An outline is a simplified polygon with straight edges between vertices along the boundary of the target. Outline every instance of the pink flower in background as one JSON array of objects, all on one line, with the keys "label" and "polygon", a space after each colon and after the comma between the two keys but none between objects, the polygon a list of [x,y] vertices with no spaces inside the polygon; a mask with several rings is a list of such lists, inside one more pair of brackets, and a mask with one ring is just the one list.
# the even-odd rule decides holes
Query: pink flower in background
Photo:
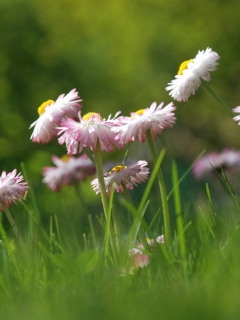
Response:
[{"label": "pink flower in background", "polygon": [[73,88],[65,97],[64,94],[59,96],[55,102],[53,100],[49,100],[45,102],[38,108],[39,118],[35,122],[31,124],[30,128],[34,127],[33,133],[30,138],[33,142],[42,143],[48,143],[56,136],[58,132],[56,128],[59,124],[61,120],[70,117],[77,117],[79,111],[82,106],[78,103],[82,101],[78,95],[78,92]]},{"label": "pink flower in background", "polygon": [[51,190],[55,191],[59,191],[64,185],[71,185],[78,181],[85,179],[89,176],[95,174],[96,170],[95,167],[91,161],[87,156],[88,155],[83,154],[82,156],[76,157],[67,156],[60,158],[56,156],[57,155],[52,156],[52,160],[56,167],[44,167],[43,170],[44,179],[43,180]]},{"label": "pink flower in background", "polygon": [[17,170],[15,168],[13,171],[7,174],[4,170],[0,177],[0,213],[3,209],[3,208],[2,204],[5,203],[7,207],[10,207],[12,202],[15,203],[23,199],[25,195],[29,188],[27,182],[23,182],[24,177],[20,174],[22,173],[17,174]]},{"label": "pink flower in background", "polygon": [[[134,270],[140,268],[142,268],[146,266],[150,263],[150,258],[148,254],[144,251],[144,246],[141,244],[143,243],[139,243],[136,248],[133,248],[128,251],[128,253],[131,258],[130,273],[133,273]],[[164,235],[160,235],[162,236],[159,236],[155,239],[151,239],[147,238],[146,240],[150,251],[154,251],[154,246],[157,244],[155,243],[164,244]]]},{"label": "pink flower in background", "polygon": [[170,92],[171,97],[178,101],[187,101],[190,96],[195,94],[195,92],[201,84],[202,79],[208,82],[212,79],[211,78],[210,71],[216,71],[218,63],[217,60],[220,58],[219,55],[210,48],[208,48],[204,51],[199,51],[195,58],[183,62],[180,66],[178,73],[175,77],[175,79],[170,82],[168,87],[165,89]]},{"label": "pink flower in background", "polygon": [[114,147],[120,148],[121,146],[115,138],[116,134],[112,130],[112,128],[118,125],[116,118],[119,113],[119,111],[112,120],[110,117],[106,120],[101,118],[101,115],[98,113],[88,113],[82,117],[79,111],[79,122],[69,119],[61,122],[59,129],[59,135],[62,134],[62,135],[59,139],[59,144],[65,143],[69,154],[76,154],[81,153],[84,147],[88,148],[92,151],[96,149],[97,141],[99,141],[101,151],[105,150],[109,152],[114,151]]},{"label": "pink flower in background", "polygon": [[[115,166],[109,173],[105,173],[104,180],[107,194],[110,195],[111,190],[112,186],[117,192],[121,193],[123,192],[123,188],[122,184],[124,184],[127,189],[133,189],[137,185],[147,180],[149,173],[149,169],[146,167],[148,163],[145,161],[139,161],[136,163],[134,163],[128,166]],[[98,179],[94,179],[91,183],[92,187],[96,194],[100,193],[100,188]]]},{"label": "pink flower in background", "polygon": [[145,142],[146,138],[146,133],[149,129],[153,139],[156,140],[158,135],[162,133],[163,129],[167,127],[172,127],[176,120],[173,111],[177,108],[171,103],[167,105],[168,106],[163,107],[164,103],[162,102],[158,107],[156,102],[153,102],[149,108],[139,110],[131,113],[131,117],[120,117],[118,120],[121,125],[114,128],[113,129],[114,132],[118,133],[117,138],[123,146],[124,145],[131,141],[139,140],[141,142]]},{"label": "pink flower in background", "polygon": [[131,263],[130,272],[131,274],[133,270],[140,268],[142,268],[148,265],[150,261],[149,255],[145,253],[144,254],[142,250],[135,248],[128,250],[129,257],[130,255],[132,259]]},{"label": "pink flower in background", "polygon": [[218,152],[212,152],[201,157],[195,164],[192,171],[196,179],[201,179],[206,176],[214,176],[215,171],[221,170],[222,169],[226,171],[235,173],[239,171],[240,169],[240,152],[233,150],[227,149],[222,150],[224,151]]}]

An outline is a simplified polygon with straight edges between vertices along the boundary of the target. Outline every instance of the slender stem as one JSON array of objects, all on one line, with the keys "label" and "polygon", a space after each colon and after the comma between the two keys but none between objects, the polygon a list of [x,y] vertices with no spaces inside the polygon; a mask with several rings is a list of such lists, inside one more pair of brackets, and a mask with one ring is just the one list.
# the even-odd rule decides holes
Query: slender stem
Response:
[{"label": "slender stem", "polygon": [[[169,211],[167,197],[166,189],[164,179],[161,168],[160,166],[158,172],[158,177],[160,192],[161,197],[162,201],[163,216],[164,220],[164,225],[166,242],[168,244],[172,243],[171,242],[171,231],[170,224]],[[156,164],[157,158],[157,157],[150,131],[148,130],[146,134],[150,150],[155,164]]]},{"label": "slender stem", "polygon": [[[116,265],[117,263],[117,253],[116,255],[117,250],[115,241],[113,239],[112,229],[111,220],[110,222],[111,217],[109,209],[111,210],[111,208],[109,208],[109,204],[106,191],[105,186],[103,171],[102,154],[100,148],[100,143],[98,139],[97,143],[96,148],[93,152],[95,160],[95,164],[97,172],[98,180],[100,188],[101,199],[102,201],[103,207],[106,223],[107,228],[107,232],[106,236],[110,235],[109,236],[113,254],[115,262]],[[105,251],[105,257],[107,256],[108,244]]]},{"label": "slender stem", "polygon": [[2,202],[2,206],[5,213],[13,230],[15,235],[18,240],[21,247],[24,252],[27,253],[27,250],[24,242],[20,234],[17,226],[10,212],[10,211],[5,203],[6,202]]},{"label": "slender stem", "polygon": [[229,107],[221,98],[211,87],[207,82],[202,82],[201,86],[221,105],[225,110],[226,111],[227,111],[230,116],[233,117],[234,115],[232,111]]},{"label": "slender stem", "polygon": [[102,201],[106,223],[108,220],[108,200],[106,191],[105,186],[103,171],[102,155],[101,153],[99,139],[96,146],[96,149],[93,151],[95,159],[95,163],[97,172],[98,180],[100,188],[101,199]]},{"label": "slender stem", "polygon": [[[142,224],[141,225],[139,229],[139,237],[142,244],[147,251],[148,247],[148,246],[144,230]],[[124,193],[129,203],[130,204],[134,207],[133,203],[125,184],[123,182],[122,184],[122,188],[123,186]],[[138,217],[134,216],[134,220]]]}]

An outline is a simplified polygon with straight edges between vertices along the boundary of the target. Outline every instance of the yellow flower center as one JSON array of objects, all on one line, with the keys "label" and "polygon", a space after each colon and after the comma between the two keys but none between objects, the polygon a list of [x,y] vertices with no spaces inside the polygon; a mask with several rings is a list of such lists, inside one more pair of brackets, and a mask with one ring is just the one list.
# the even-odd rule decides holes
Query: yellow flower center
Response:
[{"label": "yellow flower center", "polygon": [[120,166],[116,166],[113,168],[112,169],[109,173],[113,173],[115,171],[117,173],[119,172],[123,169],[128,168],[125,166],[118,165]]},{"label": "yellow flower center", "polygon": [[61,158],[62,161],[67,162],[69,161],[70,157],[69,155],[63,155]]},{"label": "yellow flower center", "polygon": [[141,109],[135,112],[135,113],[139,115],[142,115],[144,113],[144,109]]},{"label": "yellow flower center", "polygon": [[[140,115],[142,115],[144,113],[144,109],[141,109],[135,112],[133,113]],[[134,118],[134,116],[131,116],[131,118]]]},{"label": "yellow flower center", "polygon": [[[86,114],[82,117],[85,121],[89,121],[92,116],[93,116],[97,117],[98,115],[98,113],[94,112],[90,112]],[[100,119],[102,120],[101,116]]]},{"label": "yellow flower center", "polygon": [[38,109],[38,113],[40,117],[45,111],[45,108],[55,102],[52,100],[47,100],[46,102],[42,103]]},{"label": "yellow flower center", "polygon": [[188,68],[188,64],[191,62],[195,62],[194,61],[193,59],[189,59],[191,60],[184,61],[180,66],[178,71],[178,75],[182,75],[183,71]]}]

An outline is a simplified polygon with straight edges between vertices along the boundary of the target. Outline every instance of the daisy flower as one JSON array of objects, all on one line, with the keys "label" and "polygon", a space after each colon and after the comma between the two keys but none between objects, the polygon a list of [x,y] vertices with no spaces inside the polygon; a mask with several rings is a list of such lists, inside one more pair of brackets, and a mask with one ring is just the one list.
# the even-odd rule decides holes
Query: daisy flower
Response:
[{"label": "daisy flower", "polygon": [[74,184],[74,182],[86,179],[90,175],[95,174],[96,170],[91,160],[84,154],[76,158],[69,156],[64,156],[60,158],[55,155],[52,156],[52,160],[56,167],[43,167],[43,173],[44,177],[43,182],[46,183],[49,188],[54,191],[58,191],[65,185],[70,185]]},{"label": "daisy flower", "polygon": [[12,202],[15,203],[23,199],[25,194],[28,190],[29,189],[28,184],[27,182],[23,182],[24,177],[20,174],[22,173],[17,174],[17,170],[15,168],[13,171],[7,174],[4,170],[0,177],[0,213],[3,209],[3,205],[1,204],[5,203],[7,207],[11,206]]},{"label": "daisy flower", "polygon": [[199,51],[195,58],[183,62],[180,66],[178,73],[175,77],[175,79],[170,82],[166,88],[167,91],[170,91],[170,96],[174,98],[175,100],[180,101],[188,101],[188,99],[192,94],[194,95],[196,90],[198,89],[201,84],[201,81],[204,80],[208,82],[211,80],[210,71],[216,71],[218,63],[219,62],[215,62],[220,58],[219,55],[210,48],[208,48],[204,51]]},{"label": "daisy flower", "polygon": [[206,176],[214,176],[215,172],[222,169],[227,171],[230,172],[234,173],[240,170],[240,152],[233,150],[228,149],[224,149],[224,150],[218,153],[219,152],[212,152],[208,154],[207,154],[198,160],[195,164],[193,168],[193,175],[199,180]]},{"label": "daisy flower", "polygon": [[79,111],[79,122],[72,119],[68,119],[61,122],[58,135],[63,134],[59,139],[59,144],[65,143],[69,154],[74,154],[81,153],[84,147],[88,148],[93,152],[96,148],[97,143],[99,140],[101,153],[104,149],[109,152],[114,151],[114,146],[120,148],[121,146],[117,140],[115,140],[116,133],[112,132],[112,128],[120,124],[116,120],[119,111],[112,120],[110,115],[107,120],[101,118],[101,114],[92,112],[87,114],[82,117]]},{"label": "daisy flower", "polygon": [[153,139],[156,140],[158,135],[162,133],[163,129],[167,127],[172,127],[176,119],[173,112],[176,108],[172,103],[168,104],[167,106],[163,107],[164,103],[162,102],[158,107],[156,102],[153,102],[149,108],[139,110],[131,113],[131,117],[120,117],[118,120],[121,125],[114,128],[113,129],[114,132],[118,133],[116,137],[120,142],[124,145],[131,141],[139,140],[141,142],[145,142],[146,138],[146,133],[149,129]]},{"label": "daisy flower", "polygon": [[[104,180],[105,185],[107,194],[109,197],[111,190],[112,186],[117,192],[122,193],[124,190],[122,184],[124,184],[127,189],[133,189],[137,185],[147,180],[149,173],[149,169],[146,167],[148,163],[142,160],[127,166],[115,166],[109,173],[105,173]],[[100,193],[100,188],[98,179],[94,179],[91,183],[92,187],[96,194]]]},{"label": "daisy flower", "polygon": [[58,97],[56,101],[50,100],[45,102],[38,108],[39,118],[33,123],[31,125],[29,129],[34,128],[33,132],[30,138],[33,142],[42,143],[47,143],[51,141],[57,134],[57,130],[56,128],[59,124],[61,120],[70,117],[76,117],[81,107],[80,102],[83,101],[79,98],[78,93],[74,88],[66,95],[63,94]]}]

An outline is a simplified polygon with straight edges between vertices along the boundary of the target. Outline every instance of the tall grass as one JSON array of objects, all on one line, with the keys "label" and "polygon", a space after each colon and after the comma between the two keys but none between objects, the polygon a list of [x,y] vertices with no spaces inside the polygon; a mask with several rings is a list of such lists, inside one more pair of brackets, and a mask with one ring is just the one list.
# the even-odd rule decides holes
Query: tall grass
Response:
[{"label": "tall grass", "polygon": [[[89,233],[82,234],[83,244],[79,244],[79,235],[73,225],[66,226],[59,222],[57,214],[51,217],[47,228],[42,225],[33,188],[28,199],[23,202],[26,216],[26,228],[22,228],[22,236],[27,248],[26,252],[22,250],[15,238],[11,228],[7,229],[0,225],[1,240],[0,247],[0,319],[6,320],[37,319],[150,319],[156,318],[163,319],[239,319],[240,275],[239,268],[240,264],[239,201],[224,174],[221,181],[225,187],[227,195],[231,197],[231,207],[218,212],[211,195],[211,186],[206,185],[206,202],[198,204],[193,202],[187,210],[181,200],[181,183],[176,162],[172,162],[172,192],[168,199],[173,205],[173,213],[176,223],[171,235],[172,239],[171,244],[155,244],[152,248],[144,248],[150,257],[150,262],[146,267],[136,269],[133,273],[129,273],[129,259],[128,250],[136,243],[141,227],[148,236],[155,236],[161,233],[154,217],[152,222],[146,222],[144,216],[149,204],[153,190],[153,182],[157,175],[157,168],[162,160],[161,154],[141,200],[136,208],[126,200],[121,204],[132,218],[128,236],[123,238],[119,224],[117,248],[118,258],[114,257],[105,221],[99,217],[105,237],[99,236],[89,215]],[[110,207],[114,206],[114,196],[110,200]],[[114,227],[114,235],[118,234]],[[158,207],[155,214],[159,215]]]}]

